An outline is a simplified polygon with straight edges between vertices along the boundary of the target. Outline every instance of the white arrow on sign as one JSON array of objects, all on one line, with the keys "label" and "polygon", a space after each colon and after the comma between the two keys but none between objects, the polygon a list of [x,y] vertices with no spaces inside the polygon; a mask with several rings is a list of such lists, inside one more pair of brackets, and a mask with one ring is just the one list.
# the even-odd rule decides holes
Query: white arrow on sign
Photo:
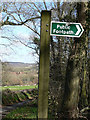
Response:
[{"label": "white arrow on sign", "polygon": [[82,23],[77,23],[67,22],[63,22],[55,21],[51,21],[50,35],[55,36],[60,36],[73,37],[78,37],[79,38],[82,34],[84,30],[81,24]]},{"label": "white arrow on sign", "polygon": [[76,25],[76,27],[78,30],[75,35],[78,35],[79,34],[81,30],[79,26],[80,25]]}]

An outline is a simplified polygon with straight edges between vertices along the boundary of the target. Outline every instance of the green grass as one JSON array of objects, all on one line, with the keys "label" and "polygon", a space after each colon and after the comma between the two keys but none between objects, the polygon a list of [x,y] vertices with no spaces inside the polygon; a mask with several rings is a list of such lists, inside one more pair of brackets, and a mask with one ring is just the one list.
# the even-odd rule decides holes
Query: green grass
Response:
[{"label": "green grass", "polygon": [[5,118],[8,119],[16,119],[27,118],[28,119],[37,118],[37,107],[23,106],[25,107],[18,108],[9,113]]},{"label": "green grass", "polygon": [[3,86],[2,85],[2,90],[8,89],[12,90],[16,90],[14,91],[19,90],[31,89],[38,88],[38,84],[37,86],[32,86],[34,85],[30,86],[5,86],[7,87]]},{"label": "green grass", "polygon": [[[16,120],[27,119],[25,120],[29,119],[27,120],[32,119],[37,119],[38,111],[37,99],[32,100],[30,103],[28,103],[25,105],[21,107],[19,107],[12,111],[8,114],[7,114],[3,120],[12,120],[12,119]],[[50,119],[53,118],[51,119],[55,118],[51,115],[53,113],[49,112],[48,117],[48,119],[52,120]]]},{"label": "green grass", "polygon": [[[38,108],[35,106],[31,107],[33,106],[29,107],[31,106],[25,106],[23,107],[19,107],[8,114],[6,115],[5,119],[9,119],[7,120],[12,119],[19,119],[17,120],[22,119],[36,119],[38,114]],[[49,112],[48,118],[50,119],[51,117],[52,119],[55,118],[51,116]]]}]

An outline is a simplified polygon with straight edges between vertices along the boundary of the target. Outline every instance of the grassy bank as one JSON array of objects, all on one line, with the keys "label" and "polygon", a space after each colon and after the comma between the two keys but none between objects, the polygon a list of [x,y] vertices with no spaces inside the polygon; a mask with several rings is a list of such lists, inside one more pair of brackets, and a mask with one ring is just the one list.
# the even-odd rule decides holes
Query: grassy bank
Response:
[{"label": "grassy bank", "polygon": [[6,89],[2,91],[2,105],[9,105],[19,102],[24,101],[28,99],[32,99],[37,96],[37,94],[38,90],[36,89],[30,89],[20,90],[20,89],[17,91],[13,91],[9,89]]}]

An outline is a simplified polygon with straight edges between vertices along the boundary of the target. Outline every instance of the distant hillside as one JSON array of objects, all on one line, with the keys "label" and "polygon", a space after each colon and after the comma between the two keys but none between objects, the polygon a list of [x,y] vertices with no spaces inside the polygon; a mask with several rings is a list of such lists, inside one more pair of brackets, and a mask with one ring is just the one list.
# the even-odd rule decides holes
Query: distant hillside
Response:
[{"label": "distant hillside", "polygon": [[33,67],[37,65],[34,63],[29,63],[17,62],[5,62],[8,63],[10,66],[15,67],[30,67],[28,66]]},{"label": "distant hillside", "polygon": [[3,86],[8,85],[8,86],[11,85],[26,85],[30,84],[28,85],[33,85],[38,83],[38,68],[37,64],[24,63],[20,62],[3,62],[2,65],[3,70],[2,73],[3,71],[2,80],[2,84]]}]

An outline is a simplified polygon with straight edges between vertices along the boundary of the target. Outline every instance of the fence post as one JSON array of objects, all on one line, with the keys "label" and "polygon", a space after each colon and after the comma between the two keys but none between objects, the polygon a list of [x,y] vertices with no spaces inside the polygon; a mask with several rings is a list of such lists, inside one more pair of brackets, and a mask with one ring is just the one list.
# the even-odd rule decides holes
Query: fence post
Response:
[{"label": "fence post", "polygon": [[49,77],[49,62],[50,46],[50,29],[51,15],[51,11],[42,11],[41,16],[41,34],[40,38],[41,36],[40,41],[40,51],[39,66],[39,88],[38,103],[38,119],[41,118],[48,118],[48,93]]}]

